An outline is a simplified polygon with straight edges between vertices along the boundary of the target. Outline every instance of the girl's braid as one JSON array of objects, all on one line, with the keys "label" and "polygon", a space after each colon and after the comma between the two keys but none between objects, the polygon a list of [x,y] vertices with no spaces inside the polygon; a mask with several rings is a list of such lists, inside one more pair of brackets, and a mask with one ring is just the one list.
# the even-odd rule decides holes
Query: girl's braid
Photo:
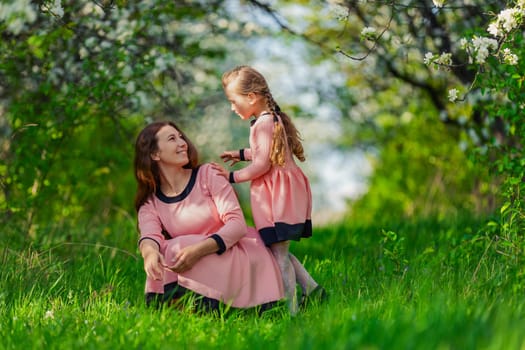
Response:
[{"label": "girl's braid", "polygon": [[282,166],[285,164],[285,149],[286,139],[288,142],[288,147],[297,158],[301,161],[305,161],[304,150],[302,146],[301,139],[298,131],[287,114],[283,112],[275,101],[271,93],[268,91],[264,93],[267,106],[274,116],[278,116],[281,118],[282,124],[277,120],[274,121],[274,129],[270,159],[272,164]]}]

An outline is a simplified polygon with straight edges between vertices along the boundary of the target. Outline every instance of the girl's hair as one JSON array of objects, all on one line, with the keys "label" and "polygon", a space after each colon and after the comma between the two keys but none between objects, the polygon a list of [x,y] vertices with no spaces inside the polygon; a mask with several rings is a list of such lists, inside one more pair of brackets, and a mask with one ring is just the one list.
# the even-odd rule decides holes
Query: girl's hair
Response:
[{"label": "girl's hair", "polygon": [[178,128],[174,122],[168,121],[161,121],[152,123],[146,126],[139,134],[136,141],[135,146],[134,171],[137,182],[137,192],[135,198],[135,209],[138,211],[141,206],[146,202],[151,195],[155,193],[160,182],[160,174],[157,162],[153,160],[151,156],[158,150],[158,141],[157,134],[162,127],[169,125],[173,127],[181,133],[182,137],[188,145],[188,156],[189,162],[183,167],[187,169],[192,169],[198,166],[198,154],[197,150],[193,144],[183,132]]},{"label": "girl's hair", "polygon": [[252,93],[258,94],[264,97],[268,109],[275,115],[280,116],[284,130],[278,121],[275,122],[270,159],[272,164],[282,166],[285,162],[285,142],[288,141],[288,147],[297,158],[301,161],[305,161],[304,151],[301,141],[301,137],[298,131],[288,115],[282,111],[274,99],[263,75],[251,67],[247,66],[238,66],[223,74],[222,79],[222,84],[224,89],[233,81],[237,82],[238,93],[245,95]]}]

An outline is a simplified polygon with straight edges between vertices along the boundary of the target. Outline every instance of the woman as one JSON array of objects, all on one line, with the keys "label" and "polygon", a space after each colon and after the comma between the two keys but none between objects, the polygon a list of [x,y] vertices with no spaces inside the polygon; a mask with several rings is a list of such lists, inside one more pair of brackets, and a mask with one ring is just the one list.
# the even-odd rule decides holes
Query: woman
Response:
[{"label": "woman", "polygon": [[194,146],[181,130],[172,122],[155,122],[145,127],[138,136],[135,147],[135,174],[138,184],[135,205],[138,215],[138,225],[140,233],[139,247],[144,260],[144,268],[147,274],[146,289],[146,301],[149,305],[152,300],[173,301],[190,291],[201,297],[206,307],[217,308],[221,302],[236,308],[245,308],[268,305],[283,298],[283,289],[279,269],[270,251],[266,247],[255,230],[247,227],[240,205],[231,184],[208,164],[198,166],[198,155]]}]

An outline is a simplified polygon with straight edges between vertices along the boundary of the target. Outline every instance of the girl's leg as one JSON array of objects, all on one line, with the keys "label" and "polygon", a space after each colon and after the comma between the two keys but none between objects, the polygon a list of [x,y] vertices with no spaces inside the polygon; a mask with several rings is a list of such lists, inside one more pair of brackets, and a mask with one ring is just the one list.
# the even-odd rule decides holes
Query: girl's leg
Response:
[{"label": "girl's leg", "polygon": [[285,296],[287,300],[289,309],[291,315],[295,315],[298,311],[298,302],[296,292],[296,278],[294,268],[290,259],[289,254],[289,241],[284,241],[282,242],[274,243],[270,247],[274,256],[275,257],[281,271],[285,292]]},{"label": "girl's leg", "polygon": [[308,295],[319,285],[312,277],[297,258],[293,254],[289,253],[289,256],[294,269],[297,281],[301,287],[303,295]]}]

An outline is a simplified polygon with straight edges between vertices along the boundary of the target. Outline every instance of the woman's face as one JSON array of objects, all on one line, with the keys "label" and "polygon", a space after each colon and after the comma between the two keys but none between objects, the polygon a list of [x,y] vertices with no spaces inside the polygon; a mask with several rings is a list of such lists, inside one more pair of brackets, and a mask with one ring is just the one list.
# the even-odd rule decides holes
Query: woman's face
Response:
[{"label": "woman's face", "polygon": [[237,88],[237,84],[235,80],[228,84],[225,88],[225,94],[231,105],[231,110],[235,112],[241,119],[246,120],[250,118],[254,113],[255,98],[255,94],[251,93],[246,95],[244,94],[239,94]]},{"label": "woman's face", "polygon": [[152,155],[152,159],[156,161],[160,164],[173,165],[182,167],[189,163],[188,152],[188,146],[181,133],[177,129],[170,125],[165,125],[156,133],[158,150]]}]

